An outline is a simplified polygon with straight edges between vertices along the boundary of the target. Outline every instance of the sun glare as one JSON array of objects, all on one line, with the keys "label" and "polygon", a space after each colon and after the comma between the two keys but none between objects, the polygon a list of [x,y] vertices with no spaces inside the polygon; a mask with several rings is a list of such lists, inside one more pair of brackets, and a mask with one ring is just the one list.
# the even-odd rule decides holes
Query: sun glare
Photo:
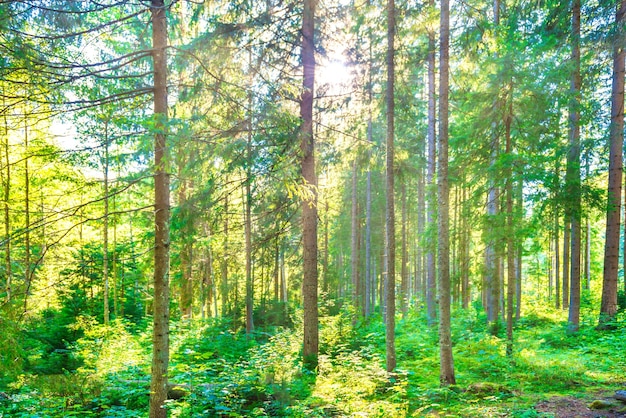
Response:
[{"label": "sun glare", "polygon": [[350,86],[353,76],[350,69],[341,58],[332,58],[321,61],[318,66],[318,72],[316,75],[316,84],[320,87],[326,88],[335,93]]}]

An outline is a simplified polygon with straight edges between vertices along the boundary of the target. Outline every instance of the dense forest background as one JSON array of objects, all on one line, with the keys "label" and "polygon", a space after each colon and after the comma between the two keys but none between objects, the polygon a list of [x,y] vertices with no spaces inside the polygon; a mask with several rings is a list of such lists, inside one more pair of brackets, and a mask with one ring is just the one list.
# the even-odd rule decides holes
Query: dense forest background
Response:
[{"label": "dense forest background", "polygon": [[[573,396],[570,405],[600,397],[624,384],[625,237],[621,223],[623,181],[625,0],[498,0],[488,1],[266,0],[262,1],[122,0],[87,1],[0,1],[0,416],[520,416],[583,416],[581,411],[558,412],[551,395]],[[616,415],[620,405],[596,399]]]}]

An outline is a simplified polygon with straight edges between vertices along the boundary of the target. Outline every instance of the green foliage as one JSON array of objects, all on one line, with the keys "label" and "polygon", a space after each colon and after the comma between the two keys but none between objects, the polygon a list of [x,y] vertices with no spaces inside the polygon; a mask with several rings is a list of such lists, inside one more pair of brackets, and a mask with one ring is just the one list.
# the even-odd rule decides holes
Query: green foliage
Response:
[{"label": "green foliage", "polygon": [[118,372],[108,373],[105,378],[101,386],[102,388],[98,397],[94,398],[91,402],[93,406],[107,411],[107,416],[112,412],[119,415],[112,416],[123,416],[121,412],[128,413],[131,417],[134,410],[136,414],[137,412],[147,409],[149,398],[150,377],[142,369],[132,366]]},{"label": "green foliage", "polygon": [[61,309],[46,309],[33,319],[24,332],[24,347],[29,351],[29,355],[25,360],[25,371],[44,374],[60,374],[73,371],[82,365],[82,360],[72,349],[73,344],[84,334],[83,324],[79,320],[88,302],[85,291],[76,286],[72,286],[68,291],[60,295]]},{"label": "green foliage", "polygon": [[[394,375],[384,371],[384,327],[380,317],[372,317],[368,323],[354,323],[352,313],[346,310],[335,316],[323,316],[319,365],[315,374],[303,369],[301,361],[301,332],[286,328],[265,328],[251,335],[232,330],[230,321],[218,320],[173,323],[169,380],[180,388],[181,399],[168,401],[168,408],[173,417],[211,416],[220,417],[316,417],[360,415],[375,417],[437,416],[443,415],[475,417],[493,416],[541,417],[532,404],[553,394],[584,396],[584,392],[620,383],[623,363],[618,353],[626,351],[622,328],[601,332],[584,325],[576,337],[568,336],[562,311],[534,310],[516,326],[513,357],[506,357],[506,340],[489,333],[483,317],[472,310],[456,310],[453,317],[453,339],[458,386],[439,388],[437,330],[426,325],[425,313],[412,310],[407,318],[398,322],[397,337],[399,369]],[[0,414],[27,417],[37,413],[53,417],[70,416],[145,417],[149,391],[150,330],[141,331],[131,324],[115,319],[107,328],[92,317],[78,316],[68,331],[80,330],[80,336],[68,348],[74,358],[82,358],[82,366],[74,371],[51,375],[25,374],[3,380],[0,396]],[[62,308],[53,318],[60,323]],[[50,327],[60,333],[60,325]],[[71,315],[71,309],[66,308],[65,315]]]}]

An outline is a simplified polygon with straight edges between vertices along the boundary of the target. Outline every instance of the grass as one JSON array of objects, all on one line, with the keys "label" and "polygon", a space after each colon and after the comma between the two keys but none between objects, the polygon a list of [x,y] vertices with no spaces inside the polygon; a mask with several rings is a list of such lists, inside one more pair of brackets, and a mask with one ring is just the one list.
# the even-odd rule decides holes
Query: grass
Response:
[{"label": "grass", "polygon": [[[584,396],[600,389],[614,389],[624,383],[626,340],[621,329],[599,332],[587,324],[576,336],[567,336],[562,312],[529,312],[515,329],[515,352],[510,358],[505,355],[505,339],[487,332],[483,318],[473,312],[456,311],[453,322],[454,355],[458,386],[439,388],[437,331],[427,326],[420,312],[398,321],[397,340],[398,371],[390,375],[384,371],[384,328],[380,317],[369,322],[353,324],[347,313],[322,318],[319,367],[316,374],[303,370],[300,358],[301,335],[296,317],[294,328],[271,328],[247,337],[241,330],[233,331],[230,323],[218,321],[176,323],[172,328],[170,380],[183,386],[185,398],[167,403],[172,417],[212,416],[219,417],[319,417],[336,416],[359,417],[499,417],[540,417],[533,407],[539,401],[554,396]],[[84,336],[73,348],[84,360],[83,366],[74,372],[54,375],[19,374],[1,388],[0,417],[77,416],[122,417],[147,417],[149,370],[150,329],[132,333],[124,323],[117,322],[108,328],[90,321]]]}]

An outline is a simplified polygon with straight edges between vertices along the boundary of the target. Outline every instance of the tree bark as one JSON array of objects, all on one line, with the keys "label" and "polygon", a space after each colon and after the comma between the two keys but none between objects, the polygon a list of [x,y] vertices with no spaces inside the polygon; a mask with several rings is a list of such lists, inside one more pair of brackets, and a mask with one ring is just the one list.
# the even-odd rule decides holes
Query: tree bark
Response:
[{"label": "tree bark", "polygon": [[317,254],[318,250],[317,235],[317,178],[315,168],[315,139],[313,133],[313,100],[315,68],[314,45],[315,12],[317,0],[304,0],[302,27],[303,90],[300,100],[300,115],[302,119],[301,132],[301,147],[302,157],[301,166],[303,179],[306,190],[302,205],[303,239],[303,300],[304,318],[303,323],[304,329],[303,358],[305,367],[313,370],[317,367],[319,338],[318,325],[317,287],[318,283]]},{"label": "tree bark", "polygon": [[570,269],[570,239],[571,233],[570,224],[566,219],[564,223],[563,250],[563,258],[562,265],[563,263],[562,282],[562,309],[568,309],[569,305],[569,291]]},{"label": "tree bark", "polygon": [[[522,262],[523,254],[523,246],[518,244],[517,246],[516,265],[516,320],[519,320],[521,316],[522,292],[522,270],[523,266]],[[519,219],[523,219],[524,208],[523,193],[524,184],[521,177],[516,186],[516,206],[517,208],[516,213]]]},{"label": "tree bark", "polygon": [[274,278],[273,289],[273,300],[275,303],[279,301],[280,277],[280,255],[279,236],[277,235],[275,239],[274,258],[274,275],[273,280]]},{"label": "tree bark", "polygon": [[25,252],[25,265],[24,267],[25,275],[24,310],[26,311],[28,300],[30,294],[32,279],[31,255],[30,224],[30,185],[29,162],[29,146],[28,125],[25,117],[24,126],[24,143],[26,155],[24,159],[24,173],[25,219],[25,234],[24,238]]},{"label": "tree bark", "polygon": [[[424,267],[425,253],[423,245],[423,240],[425,224],[425,211],[426,207],[425,202],[425,176],[424,167],[420,167],[417,189],[417,204],[418,208],[417,221],[416,254],[416,262],[415,283],[414,292],[416,305],[426,301],[423,297],[425,285],[424,274]],[[424,161],[425,153],[425,143],[422,143],[420,149],[420,160]]]},{"label": "tree bark", "polygon": [[229,194],[226,194],[224,202],[223,223],[223,255],[221,265],[221,281],[220,285],[221,311],[221,316],[225,317],[228,311],[228,296],[229,292],[228,273],[229,245]]},{"label": "tree bark", "polygon": [[555,305],[556,309],[560,309],[561,299],[560,266],[560,257],[559,232],[560,228],[559,221],[559,215],[558,204],[555,197],[554,206],[554,235],[555,257]]},{"label": "tree bark", "polygon": [[407,207],[406,184],[406,179],[402,179],[401,188],[401,236],[402,240],[401,253],[401,293],[400,297],[402,317],[406,318],[408,311],[409,291],[408,262],[407,230]]},{"label": "tree bark", "polygon": [[459,249],[461,260],[460,259],[461,278],[460,276],[461,284],[461,306],[465,309],[469,309],[470,295],[469,270],[470,266],[469,245],[470,241],[469,214],[466,208],[467,192],[467,187],[465,184],[462,189],[461,197],[463,208],[461,212],[461,233]]},{"label": "tree bark", "polygon": [[154,168],[155,208],[154,286],[153,342],[152,371],[150,391],[150,405],[149,409],[151,418],[164,418],[168,415],[163,403],[167,398],[167,376],[169,357],[169,257],[170,239],[169,234],[170,200],[168,162],[168,154],[166,138],[168,106],[167,101],[167,33],[166,8],[163,0],[151,0],[151,8],[154,78],[154,106],[155,128]]},{"label": "tree bark", "polygon": [[12,263],[11,252],[12,242],[11,238],[10,207],[11,169],[10,171],[11,164],[9,153],[9,134],[7,117],[5,113],[4,118],[5,138],[4,147],[5,167],[4,190],[4,224],[5,252],[4,256],[6,278],[5,282],[6,302],[11,301],[13,292],[12,285]]},{"label": "tree bark", "polygon": [[[621,201],[621,190],[623,178],[623,152],[624,130],[624,94],[626,50],[623,43],[624,32],[621,28],[626,16],[626,0],[622,0],[616,14],[615,25],[618,30],[613,49],[613,72],[611,108],[609,172],[608,187],[608,199],[604,260],[603,283],[599,323],[599,328],[606,328],[608,324],[616,315],[618,306],[617,301],[617,289],[619,262],[619,249]],[[626,247],[623,252],[626,256]]]},{"label": "tree bark", "polygon": [[440,383],[444,386],[456,384],[453,360],[451,336],[450,312],[451,308],[449,227],[449,195],[448,172],[448,130],[449,116],[448,112],[449,82],[449,0],[441,0],[440,29],[440,64],[439,107],[439,137],[438,178],[437,182],[439,215],[438,222],[438,258],[440,299],[439,304],[439,340],[440,362]]},{"label": "tree bark", "polygon": [[[376,302],[373,297],[373,291],[375,288],[373,282],[371,252],[371,226],[372,194],[371,171],[368,167],[367,175],[366,196],[366,220],[365,243],[365,282],[366,286],[365,293],[365,318],[370,317],[372,305]],[[368,138],[371,138],[371,120],[368,124]],[[369,150],[367,155],[371,157]]]},{"label": "tree bark", "polygon": [[324,243],[323,266],[323,282],[322,287],[324,294],[328,295],[329,289],[329,230],[329,204],[328,197],[325,198],[324,219]]},{"label": "tree bark", "polygon": [[351,275],[352,297],[352,302],[355,314],[358,318],[360,310],[360,305],[359,301],[360,297],[359,292],[359,272],[358,229],[358,194],[357,157],[353,160],[352,174],[351,207]]},{"label": "tree bark", "polygon": [[[368,104],[367,142],[368,146],[367,155],[368,163],[366,181],[366,203],[365,248],[365,282],[366,286],[365,293],[365,318],[369,317],[373,307],[376,303],[375,298],[375,276],[372,272],[372,256],[371,252],[372,222],[372,176],[371,168],[373,140],[372,113],[372,98],[373,94],[372,75],[373,58],[372,47],[373,40],[371,27],[368,27],[368,47],[369,51],[367,96]],[[371,2],[368,0],[368,7]]]},{"label": "tree bark", "polygon": [[[487,199],[487,240],[485,252],[486,293],[487,307],[487,319],[490,325],[491,331],[494,335],[498,332],[498,328],[500,311],[500,251],[498,251],[498,242],[501,238],[499,237],[497,216],[500,208],[500,192],[496,184],[495,173],[492,173],[489,180],[489,187]],[[500,140],[497,128],[497,124],[494,119],[492,126],[493,134],[490,167],[495,169],[500,151]],[[493,6],[494,20],[494,26],[498,27],[500,23],[500,0],[494,0]],[[498,113],[500,102],[500,98],[496,96],[493,106],[494,113]]]},{"label": "tree bark", "polygon": [[580,53],[580,36],[581,0],[573,0],[572,7],[572,56],[573,72],[571,78],[571,87],[572,99],[570,103],[570,131],[567,173],[568,177],[567,185],[569,189],[568,194],[571,198],[571,249],[570,300],[568,318],[568,332],[577,332],[579,328],[580,314],[581,268],[581,175],[580,128],[580,96],[581,92]]},{"label": "tree bark", "polygon": [[[246,315],[246,333],[249,334],[254,331],[253,310],[253,293],[254,289],[252,271],[252,221],[251,217],[252,195],[251,185],[252,181],[252,121],[252,93],[250,93],[248,102],[249,106],[247,141],[246,144],[246,167],[244,215],[244,224],[246,263],[245,267],[246,275],[245,283],[246,289],[245,299]],[[251,66],[252,62],[251,57],[249,60]]]},{"label": "tree bark", "polygon": [[109,216],[109,144],[108,131],[109,121],[105,119],[104,126],[104,148],[105,152],[104,159],[104,208],[103,231],[103,261],[104,307],[104,313],[103,311],[105,325],[109,325],[110,319],[109,294],[109,268],[108,263],[109,259],[108,242]]},{"label": "tree bark", "polygon": [[394,62],[395,50],[395,37],[396,13],[394,0],[387,0],[387,41],[386,62],[387,72],[386,95],[386,119],[387,123],[386,140],[386,228],[387,260],[386,291],[386,368],[387,372],[392,372],[396,366],[395,337],[395,222],[394,195],[394,170],[395,100],[394,94],[395,76],[395,66]]},{"label": "tree bark", "polygon": [[[435,35],[434,31],[429,31],[428,35],[429,43],[429,47],[427,59],[428,63],[428,119],[427,142],[428,148],[426,185],[427,189],[426,195],[427,211],[426,227],[427,231],[428,242],[426,248],[426,293],[427,315],[429,325],[434,325],[436,320],[436,270],[435,266],[436,262],[436,245],[433,236],[436,219],[437,202],[435,177],[436,165],[436,136],[435,132],[436,128],[435,71]],[[429,0],[429,7],[434,8],[434,0]]]},{"label": "tree bark", "polygon": [[[510,165],[507,169],[506,196],[507,230],[507,282],[506,315],[506,327],[507,339],[506,354],[512,357],[513,349],[513,334],[514,302],[516,277],[515,272],[515,261],[517,254],[517,244],[515,236],[515,221],[513,209],[513,171]],[[513,85],[511,80],[509,85],[508,110],[505,117],[505,152],[511,162],[513,158],[513,147],[511,135],[511,127],[513,116],[512,110],[513,94]]]}]

